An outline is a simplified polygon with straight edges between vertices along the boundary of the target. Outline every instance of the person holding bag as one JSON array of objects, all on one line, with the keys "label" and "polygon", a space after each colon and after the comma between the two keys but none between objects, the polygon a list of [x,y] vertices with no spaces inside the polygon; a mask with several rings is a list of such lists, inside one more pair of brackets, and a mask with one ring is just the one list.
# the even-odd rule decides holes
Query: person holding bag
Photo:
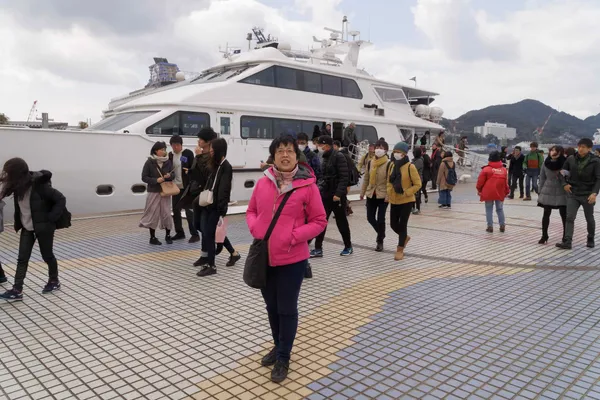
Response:
[{"label": "person holding bag", "polygon": [[[264,367],[274,365],[271,375],[271,381],[278,383],[286,379],[288,373],[290,357],[298,326],[298,298],[310,255],[308,241],[317,236],[325,229],[327,222],[325,211],[314,173],[309,166],[297,161],[300,152],[297,142],[289,135],[275,139],[271,144],[269,151],[274,160],[274,165],[264,172],[265,176],[258,181],[251,197],[246,214],[247,224],[251,233],[255,240],[250,250],[243,279],[250,284],[247,278],[250,275],[260,276],[265,273],[265,281],[252,287],[260,287],[266,306],[274,344],[274,348],[262,359],[261,363]],[[252,248],[262,250],[262,254],[254,253]]]},{"label": "person holding bag", "polygon": [[156,238],[156,229],[166,229],[165,242],[172,245],[173,241],[170,234],[174,226],[171,210],[171,197],[179,193],[179,189],[174,185],[172,176],[173,166],[167,155],[167,146],[165,142],[156,142],[151,149],[150,156],[146,161],[142,171],[142,181],[147,184],[147,198],[144,212],[139,224],[140,227],[149,229],[150,233],[150,239],[149,243],[152,245],[159,245],[163,244]]}]

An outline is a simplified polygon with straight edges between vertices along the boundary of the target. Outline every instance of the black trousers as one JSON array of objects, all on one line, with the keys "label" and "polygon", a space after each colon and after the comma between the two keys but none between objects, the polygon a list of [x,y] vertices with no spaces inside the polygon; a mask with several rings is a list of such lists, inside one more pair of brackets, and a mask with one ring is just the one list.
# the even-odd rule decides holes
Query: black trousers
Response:
[{"label": "black trousers", "polygon": [[511,188],[510,195],[512,197],[514,197],[514,193],[517,187],[517,182],[519,186],[520,196],[524,196],[524,177],[521,173],[521,175],[511,175],[511,181],[512,179],[510,190]]},{"label": "black trousers", "polygon": [[215,266],[216,241],[216,229],[220,217],[217,209],[213,209],[205,208],[201,214],[201,230],[202,234],[201,243],[202,251],[206,251],[208,260],[207,261],[210,266]]},{"label": "black trousers", "polygon": [[[177,195],[172,197],[173,220],[176,233],[184,233],[181,213],[182,209],[180,201],[184,192],[183,190]],[[194,221],[194,211],[190,208],[186,208],[185,211],[190,235],[194,236],[198,236],[198,232],[195,226]]]},{"label": "black trousers", "polygon": [[[323,198],[323,204],[325,209],[327,221],[333,211],[334,217],[335,215],[336,224],[343,240],[345,248],[352,248],[350,229],[346,213],[346,209],[347,199],[344,195],[339,202],[334,202],[332,197],[327,199]],[[321,250],[326,233],[326,229],[315,239],[315,249]]]},{"label": "black trousers", "polygon": [[388,204],[384,199],[377,199],[374,195],[374,197],[366,199],[366,203],[367,219],[369,223],[375,230],[377,234],[376,243],[383,243],[385,236],[386,227],[385,220]]},{"label": "black trousers", "polygon": [[33,232],[23,229],[21,231],[16,271],[15,275],[14,288],[20,291],[22,291],[25,278],[29,262],[34,245],[37,239],[43,260],[47,263],[49,271],[49,281],[58,281],[58,266],[57,261],[53,253],[53,246],[54,232],[38,236]]},{"label": "black trousers", "polygon": [[268,267],[267,274],[267,285],[261,292],[266,305],[270,326],[278,360],[289,362],[290,357],[297,331],[298,321],[298,302],[300,291],[308,261],[305,260],[297,263],[283,266],[272,267]]},{"label": "black trousers", "polygon": [[422,194],[424,195],[425,199],[428,199],[427,184],[428,182],[429,181],[424,179],[422,183],[421,190]]},{"label": "black trousers", "polygon": [[[548,232],[550,221],[550,217],[552,213],[552,208],[548,206],[544,206],[544,211],[542,221],[542,234],[545,238],[549,237]],[[567,208],[566,206],[561,206],[558,210],[562,221],[563,229],[562,239],[564,240],[566,228]]]},{"label": "black trousers", "polygon": [[391,206],[390,218],[391,226],[392,230],[399,235],[398,246],[403,247],[406,241],[407,235],[407,228],[409,219],[414,203],[413,201],[409,203],[401,204],[397,205],[393,204]]}]

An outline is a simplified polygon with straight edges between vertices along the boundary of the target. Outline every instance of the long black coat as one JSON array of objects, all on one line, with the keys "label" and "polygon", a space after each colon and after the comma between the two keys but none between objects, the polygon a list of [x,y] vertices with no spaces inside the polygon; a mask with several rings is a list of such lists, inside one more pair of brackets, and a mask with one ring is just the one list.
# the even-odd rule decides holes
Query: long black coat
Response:
[{"label": "long black coat", "polygon": [[[66,209],[66,199],[62,193],[51,186],[51,181],[52,173],[44,170],[30,173],[32,180],[32,187],[30,199],[30,204],[35,235],[41,235],[52,234],[56,229],[56,223],[60,218]],[[23,227],[21,221],[21,213],[17,198],[15,196],[14,203],[15,210],[14,223],[15,232],[19,232]]]},{"label": "long black coat", "polygon": [[210,209],[217,209],[220,216],[225,217],[228,209],[228,204],[230,201],[232,186],[233,172],[231,164],[226,160],[224,160],[220,167],[215,168],[213,172],[208,179],[206,185],[206,189],[212,190],[214,184],[213,197],[213,203],[206,208]]}]

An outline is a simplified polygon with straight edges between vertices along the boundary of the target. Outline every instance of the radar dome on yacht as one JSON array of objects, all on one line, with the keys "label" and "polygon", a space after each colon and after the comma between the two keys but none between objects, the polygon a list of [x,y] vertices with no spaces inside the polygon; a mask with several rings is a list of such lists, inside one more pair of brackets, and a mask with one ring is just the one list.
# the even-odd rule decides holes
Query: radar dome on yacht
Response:
[{"label": "radar dome on yacht", "polygon": [[430,118],[435,121],[437,121],[441,120],[442,117],[444,112],[442,108],[440,107],[435,106],[430,108]]},{"label": "radar dome on yacht", "polygon": [[291,47],[290,43],[283,42],[278,44],[277,48],[282,51],[291,51]]},{"label": "radar dome on yacht", "polygon": [[417,105],[415,109],[415,114],[419,117],[424,118],[428,118],[430,114],[431,110],[429,106],[422,104],[418,105]]},{"label": "radar dome on yacht", "polygon": [[185,79],[185,74],[181,71],[180,71],[176,73],[175,77],[178,82],[184,81]]}]

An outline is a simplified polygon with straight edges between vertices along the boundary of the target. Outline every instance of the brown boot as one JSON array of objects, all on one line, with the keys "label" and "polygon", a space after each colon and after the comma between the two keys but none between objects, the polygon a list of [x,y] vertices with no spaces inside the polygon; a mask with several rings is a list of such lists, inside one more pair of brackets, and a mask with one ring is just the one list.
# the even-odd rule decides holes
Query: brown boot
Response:
[{"label": "brown boot", "polygon": [[402,260],[404,257],[404,247],[400,246],[398,246],[395,255],[394,259],[397,261]]},{"label": "brown boot", "polygon": [[407,236],[404,243],[404,247],[406,247],[408,243],[411,239],[411,237],[407,235]]}]

